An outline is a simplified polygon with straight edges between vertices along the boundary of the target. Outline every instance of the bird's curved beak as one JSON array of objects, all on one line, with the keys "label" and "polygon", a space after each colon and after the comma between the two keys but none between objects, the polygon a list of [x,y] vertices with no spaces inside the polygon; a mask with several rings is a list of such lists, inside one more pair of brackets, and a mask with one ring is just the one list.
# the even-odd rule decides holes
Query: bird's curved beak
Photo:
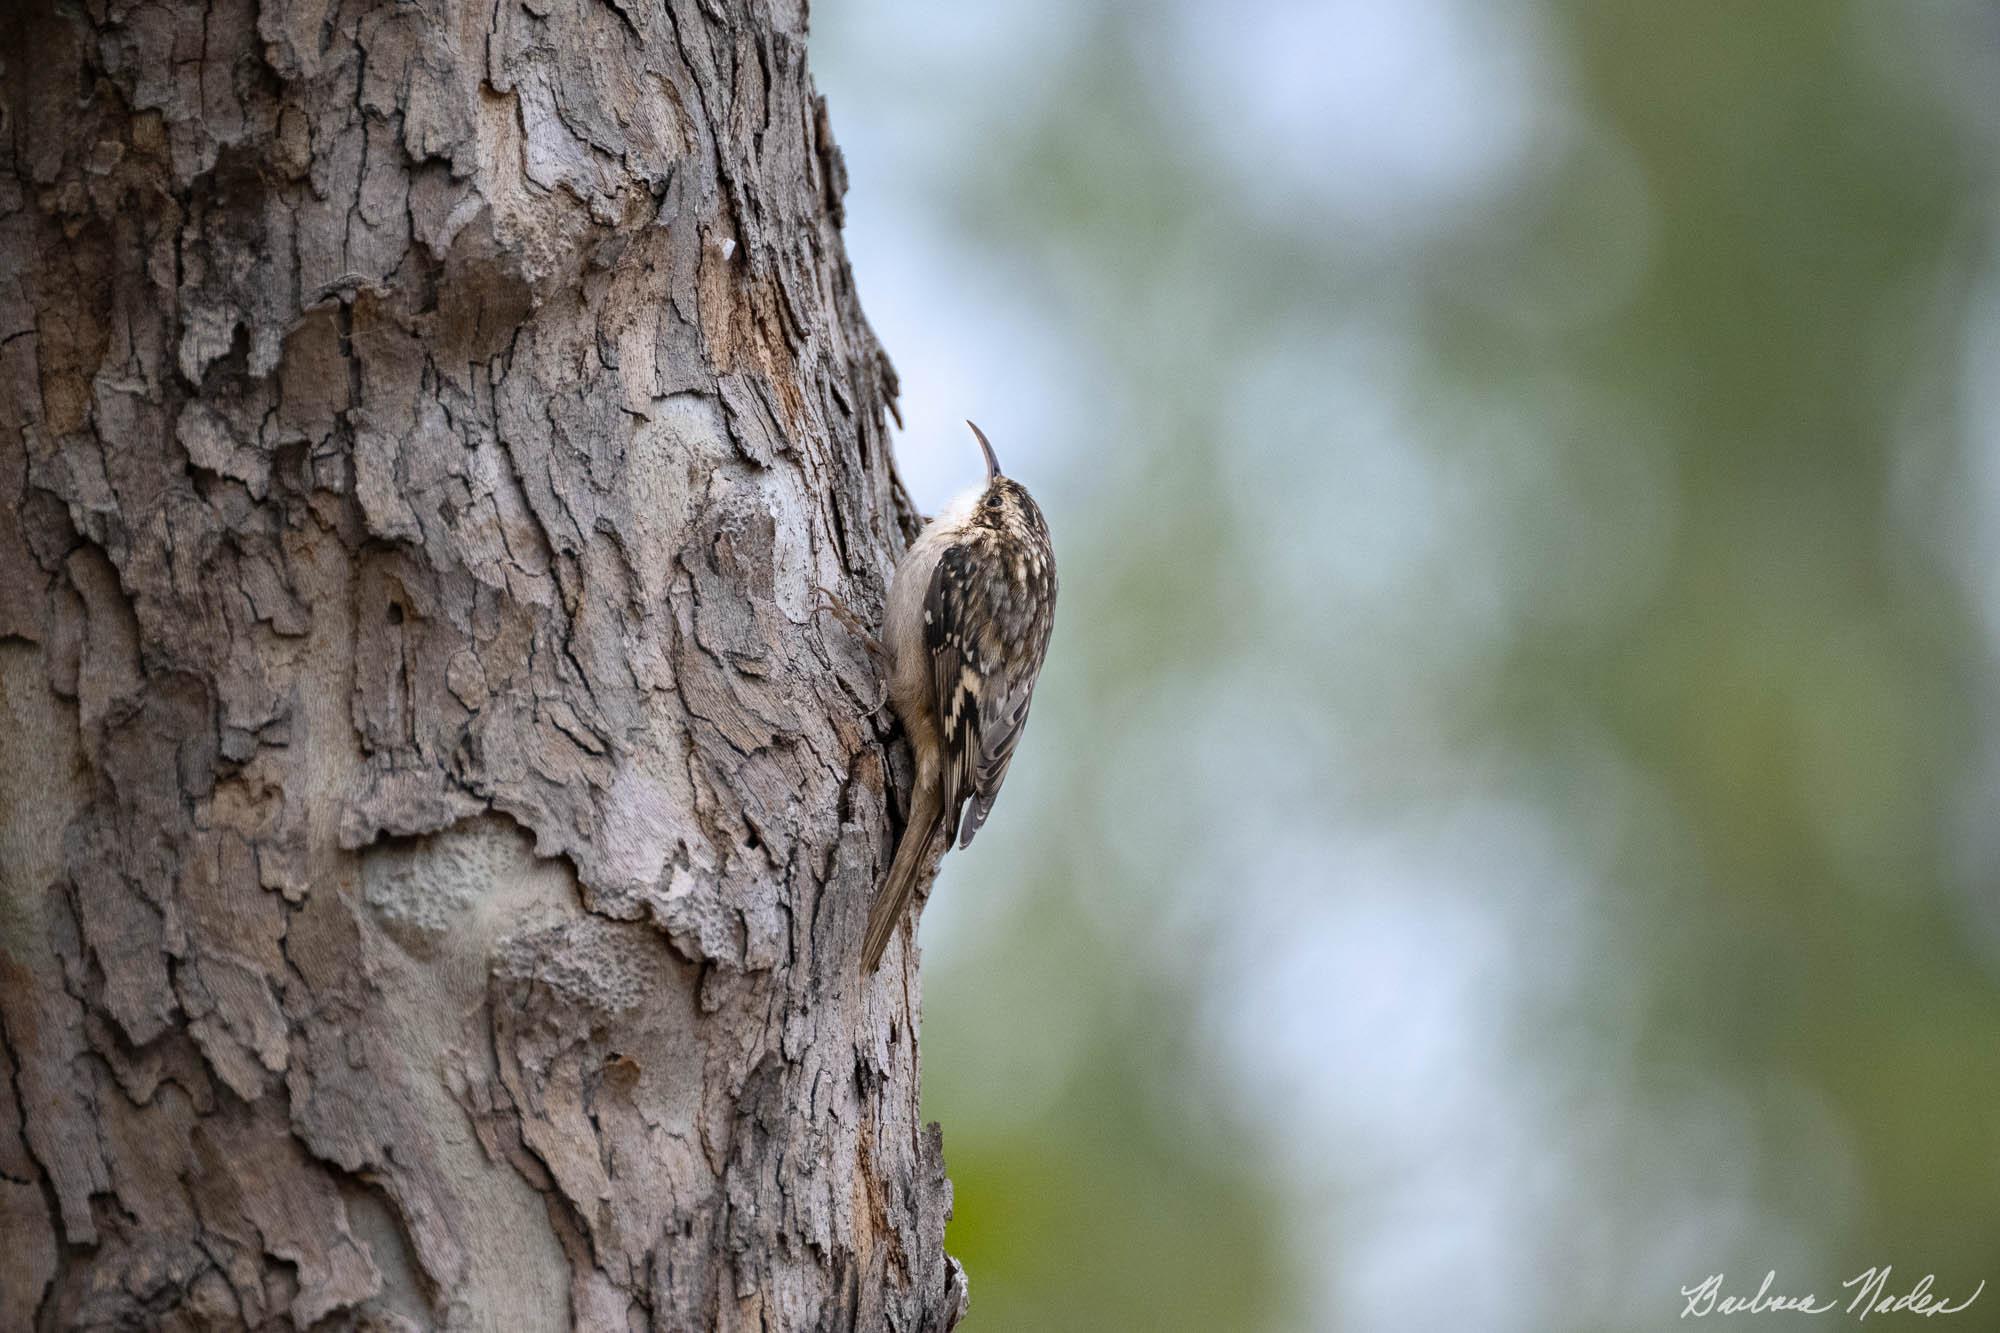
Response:
[{"label": "bird's curved beak", "polygon": [[984,456],[988,471],[989,482],[1003,474],[992,446],[983,432],[975,423],[967,419],[966,423],[976,437]]}]

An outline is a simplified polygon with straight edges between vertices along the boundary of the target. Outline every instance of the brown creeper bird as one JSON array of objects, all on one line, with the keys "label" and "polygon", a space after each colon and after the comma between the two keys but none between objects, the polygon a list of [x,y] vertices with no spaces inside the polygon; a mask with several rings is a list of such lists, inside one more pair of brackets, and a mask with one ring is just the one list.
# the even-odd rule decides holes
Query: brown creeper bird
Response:
[{"label": "brown creeper bird", "polygon": [[874,971],[901,921],[936,838],[968,846],[994,805],[1022,732],[1051,633],[1058,582],[1052,546],[1043,514],[1023,486],[1002,474],[991,444],[977,426],[968,421],[984,455],[988,475],[983,487],[969,491],[929,522],[895,568],[890,589],[886,643],[892,662],[889,695],[914,751],[916,774],[910,818],[871,912],[864,943],[864,972]]}]

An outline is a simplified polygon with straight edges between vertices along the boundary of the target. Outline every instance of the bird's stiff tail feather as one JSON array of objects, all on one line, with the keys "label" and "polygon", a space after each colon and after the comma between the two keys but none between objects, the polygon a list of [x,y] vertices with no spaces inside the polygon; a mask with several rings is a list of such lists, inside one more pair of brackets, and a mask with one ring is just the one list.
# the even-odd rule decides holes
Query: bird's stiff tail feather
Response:
[{"label": "bird's stiff tail feather", "polygon": [[875,973],[887,946],[903,919],[939,829],[939,802],[934,790],[925,790],[930,784],[920,782],[912,818],[905,829],[888,874],[872,905],[863,947],[863,975]]}]

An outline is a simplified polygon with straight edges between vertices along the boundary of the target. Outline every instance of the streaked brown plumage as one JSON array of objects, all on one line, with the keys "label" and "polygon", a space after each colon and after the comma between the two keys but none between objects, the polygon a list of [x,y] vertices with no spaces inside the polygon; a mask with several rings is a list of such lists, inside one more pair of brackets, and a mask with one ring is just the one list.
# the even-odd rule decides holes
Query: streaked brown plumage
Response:
[{"label": "streaked brown plumage", "polygon": [[969,422],[987,460],[986,485],[961,497],[926,527],[897,566],[891,586],[886,642],[893,660],[890,696],[912,745],[917,768],[911,815],[870,917],[863,950],[864,971],[874,971],[903,917],[936,837],[968,846],[992,809],[1023,731],[1051,632],[1058,582],[1051,540],[1040,509],[1022,485],[1003,474],[984,434]]}]

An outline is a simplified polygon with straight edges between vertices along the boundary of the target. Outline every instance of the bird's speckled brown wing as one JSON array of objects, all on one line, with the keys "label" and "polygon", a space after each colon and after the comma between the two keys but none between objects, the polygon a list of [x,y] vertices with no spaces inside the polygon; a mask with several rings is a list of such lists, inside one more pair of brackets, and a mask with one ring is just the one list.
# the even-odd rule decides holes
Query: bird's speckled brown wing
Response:
[{"label": "bird's speckled brown wing", "polygon": [[926,602],[926,640],[931,660],[941,740],[942,823],[949,833],[955,830],[960,847],[968,846],[994,804],[1027,719],[1035,681],[1050,639],[1057,586],[1052,563],[996,533],[978,532],[944,551],[933,574]]}]

